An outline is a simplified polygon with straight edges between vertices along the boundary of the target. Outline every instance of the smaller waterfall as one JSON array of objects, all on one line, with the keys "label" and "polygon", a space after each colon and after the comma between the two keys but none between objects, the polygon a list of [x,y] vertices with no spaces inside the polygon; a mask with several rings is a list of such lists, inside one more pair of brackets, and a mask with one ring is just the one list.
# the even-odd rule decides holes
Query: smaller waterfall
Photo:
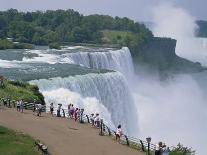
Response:
[{"label": "smaller waterfall", "polygon": [[108,69],[118,71],[122,73],[127,76],[132,75],[134,71],[132,59],[129,49],[126,47],[121,48],[123,49],[115,50],[111,50],[104,52],[103,51],[99,52],[75,52],[64,54],[68,60],[68,62],[72,62],[75,64],[77,64],[91,68],[98,69]]}]

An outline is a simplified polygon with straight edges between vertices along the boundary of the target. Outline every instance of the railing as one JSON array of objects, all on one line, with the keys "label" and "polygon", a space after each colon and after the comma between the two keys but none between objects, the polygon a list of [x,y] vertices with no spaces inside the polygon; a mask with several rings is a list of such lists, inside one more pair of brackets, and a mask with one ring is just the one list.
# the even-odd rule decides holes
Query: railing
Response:
[{"label": "railing", "polygon": [[[153,154],[154,154],[155,148],[155,144],[149,143],[146,141],[136,138],[128,136],[124,134],[122,134],[122,135],[120,138],[120,143],[124,145],[126,145],[132,148],[136,149],[140,151],[147,152],[148,155]],[[100,127],[97,129],[101,130],[99,131],[99,135],[103,136],[107,135],[108,136],[115,137],[116,132],[104,123],[103,119],[101,119]],[[92,123],[89,115],[83,113],[80,117],[79,120],[80,123],[87,123],[91,124]],[[24,108],[28,110],[35,110],[35,103],[30,103],[24,102]],[[69,116],[68,109],[65,109],[61,108],[60,115],[61,117],[65,118]],[[7,100],[7,104],[5,104],[9,107],[16,107],[16,101],[14,100]],[[42,108],[42,112],[48,112],[50,111],[50,107],[46,106],[43,106]],[[53,115],[57,115],[57,107],[54,107]],[[4,101],[7,99],[2,98],[0,100],[4,105]]]},{"label": "railing", "polygon": [[[124,145],[126,145],[134,149],[136,149],[140,151],[147,152],[148,152],[148,154],[154,154],[155,148],[156,147],[155,144],[149,143],[146,141],[136,138],[128,136],[124,134],[122,134],[122,136],[120,138],[120,143]],[[100,127],[97,129],[101,130],[99,131],[99,135],[104,136],[110,136],[115,138],[116,131],[112,129],[104,123],[103,119],[101,119]],[[84,114],[83,113],[81,120],[83,120],[82,124],[83,123],[87,123],[92,124],[90,117],[90,115]],[[67,117],[69,116],[68,111],[68,109],[65,109],[61,108],[61,116],[63,117]],[[55,115],[57,111],[57,107],[54,107],[54,113]],[[50,111],[50,107],[46,107],[46,111]],[[149,149],[149,153],[148,150],[148,148]],[[149,145],[149,148],[148,147]]]}]

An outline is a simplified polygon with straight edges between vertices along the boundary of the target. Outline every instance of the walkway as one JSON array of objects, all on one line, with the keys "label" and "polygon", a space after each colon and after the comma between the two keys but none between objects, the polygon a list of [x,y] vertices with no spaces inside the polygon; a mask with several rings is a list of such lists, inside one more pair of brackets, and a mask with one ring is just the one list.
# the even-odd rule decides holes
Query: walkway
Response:
[{"label": "walkway", "polygon": [[126,146],[121,145],[117,143],[111,138],[107,136],[98,136],[98,130],[93,128],[88,124],[82,124],[78,123],[73,120],[66,119],[62,118],[53,117],[47,114],[45,114],[41,117],[34,116],[31,111],[25,111],[24,113],[20,113],[13,109],[4,108],[0,110],[0,125],[19,131],[23,132],[32,136],[38,139],[47,145],[50,153],[53,155],[144,155],[144,153],[138,151],[130,148]]}]

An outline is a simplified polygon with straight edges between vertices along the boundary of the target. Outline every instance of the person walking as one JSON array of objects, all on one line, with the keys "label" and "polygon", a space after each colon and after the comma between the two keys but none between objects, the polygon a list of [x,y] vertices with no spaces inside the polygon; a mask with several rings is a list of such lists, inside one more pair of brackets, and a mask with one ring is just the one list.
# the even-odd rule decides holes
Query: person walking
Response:
[{"label": "person walking", "polygon": [[23,113],[24,105],[24,104],[23,100],[20,100],[20,109],[21,113]]},{"label": "person walking", "polygon": [[122,134],[121,125],[118,125],[117,129],[116,130],[116,141],[120,143],[120,139]]},{"label": "person walking", "polygon": [[20,111],[20,101],[17,101],[16,104],[17,111]]},{"label": "person walking", "polygon": [[40,104],[38,104],[38,112],[37,116],[41,117],[42,107],[42,105]]}]

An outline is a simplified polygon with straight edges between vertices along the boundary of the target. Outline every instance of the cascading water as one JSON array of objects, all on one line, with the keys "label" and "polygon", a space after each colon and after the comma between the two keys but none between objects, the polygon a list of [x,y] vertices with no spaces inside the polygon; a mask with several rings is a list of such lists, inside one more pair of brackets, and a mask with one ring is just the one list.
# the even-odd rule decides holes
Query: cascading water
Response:
[{"label": "cascading water", "polygon": [[[86,111],[90,112],[100,110],[100,112],[105,119],[110,118],[110,114],[106,114],[108,109],[109,113],[110,112],[113,123],[116,125],[120,123],[122,124],[124,131],[133,136],[135,131],[136,133],[138,129],[137,124],[137,116],[136,111],[130,111],[135,108],[135,106],[128,87],[124,78],[121,73],[115,72],[110,72],[102,74],[91,74],[71,76],[66,78],[53,78],[48,80],[44,79],[31,81],[31,83],[39,85],[40,90],[43,94],[48,104],[52,102],[57,103],[61,103],[64,105],[64,109],[71,102],[79,106],[86,108]],[[97,106],[102,107],[97,110]],[[90,104],[95,105],[93,108]],[[93,110],[89,110],[88,106],[89,107]],[[79,95],[77,98],[77,93]],[[106,106],[107,110],[104,108]],[[110,124],[110,119],[108,121]]]},{"label": "cascading water", "polygon": [[128,76],[132,75],[134,71],[133,66],[131,55],[129,49],[126,47],[121,48],[123,49],[117,50],[110,50],[98,52],[76,52],[64,54],[65,57],[66,55],[66,59],[69,59],[68,62],[72,62],[75,64],[77,64],[91,68],[98,69],[108,69],[118,71],[122,73],[126,76]]}]

